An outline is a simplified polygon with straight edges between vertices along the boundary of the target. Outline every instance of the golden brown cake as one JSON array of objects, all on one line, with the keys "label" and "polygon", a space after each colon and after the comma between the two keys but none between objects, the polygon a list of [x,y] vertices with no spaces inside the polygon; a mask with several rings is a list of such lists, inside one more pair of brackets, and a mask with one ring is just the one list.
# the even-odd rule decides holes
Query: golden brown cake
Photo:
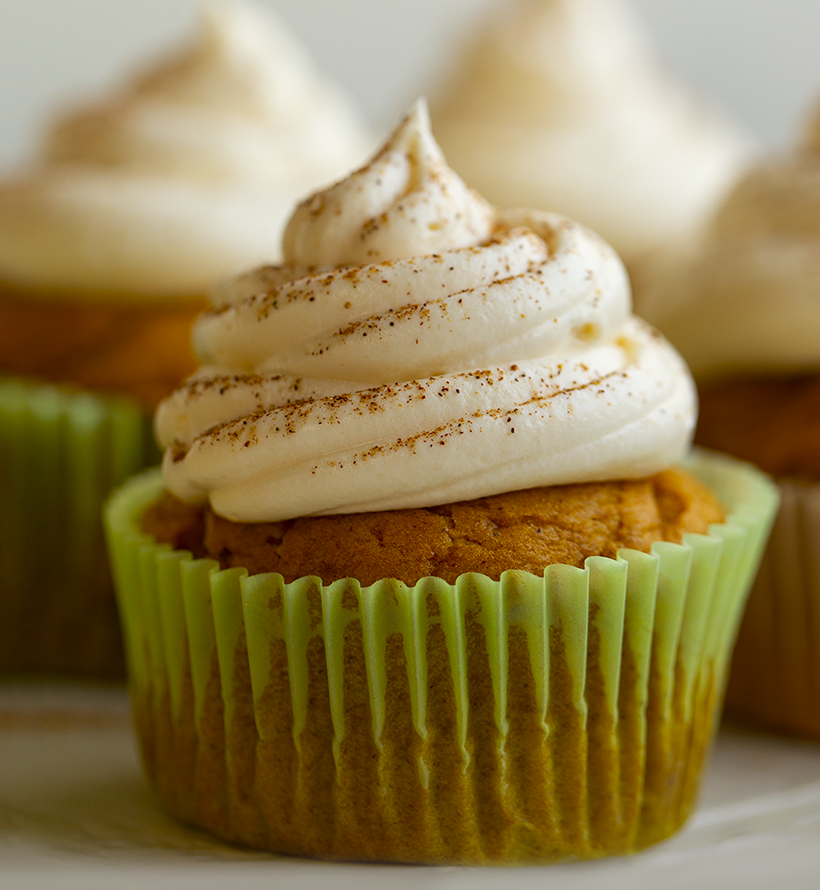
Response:
[{"label": "golden brown cake", "polygon": [[648,552],[655,541],[681,542],[685,534],[707,534],[711,524],[724,521],[724,512],[711,493],[693,476],[678,470],[668,470],[649,479],[530,489],[428,508],[293,519],[274,523],[233,523],[207,509],[203,510],[183,504],[168,494],[145,514],[142,528],[155,540],[217,560],[223,568],[242,565],[252,574],[277,571],[287,583],[311,574],[329,582],[353,576],[366,586],[388,576],[412,586],[425,576],[436,576],[452,584],[465,572],[479,572],[497,581],[503,572],[513,568],[541,575],[547,565],[559,563],[582,568],[586,557],[598,555],[614,558],[623,547]]},{"label": "golden brown cake", "polygon": [[33,296],[24,289],[0,283],[0,373],[71,385],[96,392],[117,394],[132,397],[146,413],[152,411],[163,397],[194,369],[195,359],[188,343],[191,324],[205,303],[204,296],[166,303],[135,303],[116,299],[70,300],[40,292]]},{"label": "golden brown cake", "polygon": [[757,465],[775,477],[796,477],[820,482],[820,376],[809,374],[800,376],[770,377],[754,377],[706,383],[700,387],[700,405],[696,441],[706,447],[732,454]]}]

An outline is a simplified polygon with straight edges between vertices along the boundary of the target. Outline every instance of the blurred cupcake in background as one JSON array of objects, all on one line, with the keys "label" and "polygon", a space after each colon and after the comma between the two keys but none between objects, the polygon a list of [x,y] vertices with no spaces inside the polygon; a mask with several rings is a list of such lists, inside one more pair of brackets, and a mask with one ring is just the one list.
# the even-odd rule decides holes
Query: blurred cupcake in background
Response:
[{"label": "blurred cupcake in background", "polygon": [[772,158],[757,166],[739,183],[685,260],[658,268],[642,289],[641,312],[673,341],[688,360],[698,380],[701,406],[696,441],[754,462],[779,480],[782,498],[781,509],[740,631],[726,702],[731,712],[769,727],[820,738],[820,112],[800,148],[787,156]]},{"label": "blurred cupcake in background", "polygon": [[623,0],[520,0],[511,8],[505,7],[474,37],[432,107],[437,136],[455,170],[493,202],[507,206],[531,206],[564,213],[593,228],[613,245],[629,268],[656,249],[681,240],[698,227],[739,174],[748,150],[745,138],[671,79],[660,65],[637,18]]},{"label": "blurred cupcake in background", "polygon": [[[147,418],[157,402],[194,368],[188,330],[214,280],[252,263],[275,259],[285,216],[304,191],[344,174],[361,155],[367,142],[346,99],[315,73],[301,48],[276,20],[252,6],[231,2],[207,5],[199,32],[187,46],[150,67],[109,98],[71,113],[51,126],[39,160],[0,183],[0,506],[0,669],[37,668],[108,672],[121,669],[121,656],[99,520],[102,499],[111,486],[147,461]],[[42,566],[41,554],[56,547],[67,554],[59,567]]]}]

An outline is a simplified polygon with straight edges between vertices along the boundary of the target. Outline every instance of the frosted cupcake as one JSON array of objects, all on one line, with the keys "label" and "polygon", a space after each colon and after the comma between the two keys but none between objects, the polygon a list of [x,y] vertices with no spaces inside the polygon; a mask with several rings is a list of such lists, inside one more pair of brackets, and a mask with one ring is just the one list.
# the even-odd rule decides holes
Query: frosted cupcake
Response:
[{"label": "frosted cupcake", "polygon": [[778,478],[782,495],[781,509],[739,638],[726,705],[735,713],[770,727],[820,737],[820,660],[818,656],[820,601],[820,248],[820,124],[814,124],[802,149],[787,157],[770,159],[751,172],[734,190],[686,264],[670,269],[647,288],[642,307],[682,350],[700,380],[701,408],[698,441],[754,462]]},{"label": "frosted cupcake", "polygon": [[733,129],[691,97],[661,69],[638,22],[622,0],[521,0],[510,9],[506,7],[473,39],[432,109],[437,135],[451,163],[465,179],[495,203],[508,206],[532,206],[564,213],[595,229],[612,244],[630,268],[646,254],[686,237],[705,220],[739,173],[745,153],[745,143]]},{"label": "frosted cupcake", "polygon": [[[362,137],[344,100],[314,74],[288,36],[260,12],[236,3],[207,7],[200,32],[191,45],[146,71],[109,99],[71,114],[50,128],[40,161],[0,184],[0,375],[0,450],[5,457],[0,479],[0,667],[70,667],[83,670],[112,669],[121,657],[98,520],[103,495],[144,463],[148,452],[142,417],[196,367],[189,343],[190,325],[215,278],[270,258],[290,206],[308,186],[343,174],[362,153]],[[66,555],[52,575],[40,565],[39,552],[63,546]],[[40,387],[43,380],[72,387],[71,391]]]},{"label": "frosted cupcake", "polygon": [[283,265],[259,269],[229,282],[193,329],[201,369],[158,408],[155,427],[165,451],[163,472],[135,478],[109,504],[108,529],[127,638],[136,724],[148,773],[171,813],[228,839],[268,850],[327,858],[411,862],[492,863],[545,862],[630,852],[670,835],[690,811],[721,695],[727,651],[774,505],[774,492],[757,472],[726,460],[703,457],[671,470],[686,453],[695,414],[693,382],[678,355],[655,331],[631,315],[626,272],[611,248],[585,228],[555,214],[493,208],[449,170],[418,104],[368,165],[299,206],[285,230]]}]

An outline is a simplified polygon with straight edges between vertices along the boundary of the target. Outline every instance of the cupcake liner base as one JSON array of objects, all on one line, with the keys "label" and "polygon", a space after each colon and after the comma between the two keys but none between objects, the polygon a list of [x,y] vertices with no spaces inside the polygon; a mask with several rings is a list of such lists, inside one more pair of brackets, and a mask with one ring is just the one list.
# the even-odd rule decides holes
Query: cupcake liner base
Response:
[{"label": "cupcake liner base", "polygon": [[616,560],[593,556],[583,568],[549,565],[541,577],[510,570],[497,582],[469,573],[452,585],[428,578],[411,587],[388,579],[364,589],[352,578],[325,587],[317,577],[285,584],[277,574],[252,576],[156,544],[138,531],[139,517],[162,489],[158,475],[142,476],[121,490],[108,507],[108,531],[126,633],[135,717],[145,766],[166,807],[179,818],[230,840],[262,849],[329,859],[466,864],[545,863],[633,852],[672,834],[689,815],[712,736],[737,622],[775,506],[776,496],[764,477],[740,463],[699,456],[691,468],[709,480],[731,515],[707,536],[688,535],[683,545],[656,544],[651,554],[623,550]]},{"label": "cupcake liner base", "polygon": [[108,492],[145,464],[147,423],[136,405],[125,399],[108,398],[15,379],[0,378],[0,671],[53,672],[122,677],[124,670],[123,648],[100,516]]}]

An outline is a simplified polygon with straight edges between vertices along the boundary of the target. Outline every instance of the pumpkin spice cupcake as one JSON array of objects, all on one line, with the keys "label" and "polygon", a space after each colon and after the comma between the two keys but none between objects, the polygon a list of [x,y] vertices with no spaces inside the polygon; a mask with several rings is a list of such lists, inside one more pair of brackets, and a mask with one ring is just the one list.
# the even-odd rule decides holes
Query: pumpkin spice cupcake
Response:
[{"label": "pumpkin spice cupcake", "polygon": [[627,274],[611,248],[585,228],[555,214],[493,208],[448,169],[419,103],[369,164],[298,207],[285,230],[283,264],[242,275],[216,293],[213,308],[196,322],[193,339],[203,367],[158,408],[155,428],[165,451],[163,470],[133,479],[110,502],[106,520],[127,639],[135,719],[146,770],[169,811],[228,840],[272,851],[334,859],[446,863],[548,862],[631,852],[670,835],[690,812],[722,692],[726,658],[776,498],[760,473],[724,458],[697,457],[681,468],[695,416],[694,387],[685,365],[659,334],[631,315]]},{"label": "pumpkin spice cupcake", "polygon": [[642,294],[642,309],[679,347],[698,377],[701,402],[697,441],[755,463],[776,477],[782,494],[781,509],[739,635],[726,704],[733,714],[775,729],[820,738],[820,574],[817,554],[820,550],[820,114],[800,151],[761,163],[738,184],[685,264],[661,269]]},{"label": "pumpkin spice cupcake", "polygon": [[[343,174],[360,155],[364,141],[343,99],[316,77],[288,36],[253,7],[224,2],[206,8],[200,33],[187,47],[140,74],[111,98],[69,114],[49,129],[40,162],[0,183],[0,590],[0,669],[37,668],[108,672],[122,670],[122,656],[98,517],[105,493],[154,456],[144,418],[196,366],[189,344],[189,329],[214,279],[269,258],[291,204],[311,185]],[[37,554],[57,547],[65,554],[51,569],[41,565]]]}]

